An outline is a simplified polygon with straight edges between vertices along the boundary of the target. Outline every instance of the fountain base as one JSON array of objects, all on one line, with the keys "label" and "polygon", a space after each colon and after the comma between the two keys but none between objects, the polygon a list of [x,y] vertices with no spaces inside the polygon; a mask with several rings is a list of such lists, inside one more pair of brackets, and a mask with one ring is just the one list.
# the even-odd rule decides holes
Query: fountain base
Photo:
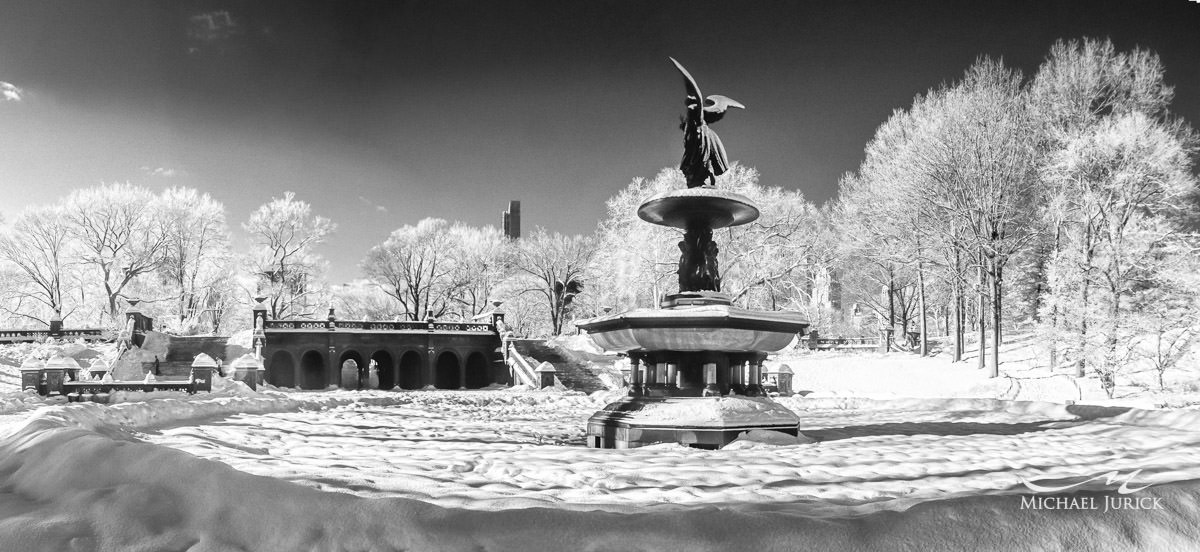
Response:
[{"label": "fountain base", "polygon": [[723,397],[628,397],[609,404],[589,418],[587,429],[587,445],[592,448],[608,448],[625,449],[666,442],[674,442],[697,448],[718,449],[730,443],[744,433],[753,430],[766,430],[777,431],[793,436],[797,436],[799,419],[792,411],[765,397],[751,397],[732,395]]}]

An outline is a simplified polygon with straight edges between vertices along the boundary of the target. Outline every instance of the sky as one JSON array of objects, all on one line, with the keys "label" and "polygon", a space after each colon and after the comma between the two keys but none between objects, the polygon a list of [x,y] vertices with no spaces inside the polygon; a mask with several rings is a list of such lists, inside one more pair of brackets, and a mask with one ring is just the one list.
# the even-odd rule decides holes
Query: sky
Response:
[{"label": "sky", "polygon": [[818,204],[836,196],[838,176],[857,167],[876,128],[916,95],[957,78],[979,55],[997,56],[1030,75],[1057,38],[1108,37],[1122,50],[1145,46],[1159,54],[1177,94],[1172,111],[1198,126],[1200,117],[1200,3],[1192,0],[973,2],[517,1],[115,1],[3,0],[0,16],[0,214],[9,221],[26,205],[52,202],[76,188],[121,180],[158,190],[177,185],[197,188],[224,203],[234,235],[256,207],[291,190],[339,227],[322,249],[334,284],[360,277],[359,262],[394,229],[430,217],[496,227],[509,200],[521,200],[523,230],[539,226],[562,233],[590,233],[605,214],[605,201],[634,180],[677,164],[683,148],[678,126],[684,87],[668,56],[683,62],[706,94],[723,94],[747,105],[715,125],[732,160],[758,168],[762,184],[801,191]]}]

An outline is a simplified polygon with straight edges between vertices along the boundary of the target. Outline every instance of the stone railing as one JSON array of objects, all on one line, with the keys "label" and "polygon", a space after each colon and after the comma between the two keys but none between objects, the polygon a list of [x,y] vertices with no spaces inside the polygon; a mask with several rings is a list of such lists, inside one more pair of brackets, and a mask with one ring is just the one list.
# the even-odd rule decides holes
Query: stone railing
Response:
[{"label": "stone railing", "polygon": [[[549,374],[544,374],[528,359],[518,352],[512,341],[505,339],[505,363],[509,366],[513,377],[510,385],[527,385],[536,388],[552,386],[561,388],[565,386],[555,373],[552,367]],[[543,379],[544,375],[549,379]]]},{"label": "stone railing", "polygon": [[364,321],[342,320],[327,321],[311,320],[269,320],[264,323],[264,329],[271,330],[329,330],[331,324],[334,331],[339,330],[390,331],[430,331],[488,332],[493,334],[496,330],[491,324],[483,323],[462,323],[411,321],[390,322],[386,321]]},{"label": "stone railing", "polygon": [[511,368],[512,373],[514,376],[512,384],[522,384],[535,388],[539,388],[539,379],[532,366],[529,363],[509,342],[506,347],[506,357],[507,363]]},{"label": "stone railing", "polygon": [[267,320],[264,325],[265,329],[288,330],[322,330],[328,328],[328,323],[324,321],[310,320]]},{"label": "stone railing", "polygon": [[53,333],[48,330],[10,329],[0,330],[0,342],[12,343],[17,342],[28,342],[43,341],[50,337],[58,339],[76,339],[80,338],[100,340],[104,338],[104,329],[66,329]]},{"label": "stone railing", "polygon": [[109,395],[116,391],[140,391],[144,392],[163,391],[178,391],[193,394],[202,390],[194,381],[130,382],[126,381],[106,383],[102,382],[80,381],[64,382],[62,392],[67,397],[69,402],[106,402]]},{"label": "stone railing", "polygon": [[842,338],[818,338],[817,339],[805,338],[801,341],[810,349],[819,350],[844,349],[874,349],[879,347],[879,337],[853,338]]}]

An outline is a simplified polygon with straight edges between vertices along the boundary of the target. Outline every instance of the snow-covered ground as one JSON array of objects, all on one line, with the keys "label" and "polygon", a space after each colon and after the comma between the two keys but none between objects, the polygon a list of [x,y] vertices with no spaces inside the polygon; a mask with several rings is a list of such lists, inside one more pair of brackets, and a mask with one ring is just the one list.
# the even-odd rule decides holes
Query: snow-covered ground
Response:
[{"label": "snow-covered ground", "polygon": [[1009,335],[1001,349],[1000,378],[987,378],[987,371],[978,369],[978,358],[973,344],[968,344],[963,362],[953,363],[947,350],[924,358],[911,353],[839,352],[813,352],[791,349],[770,357],[768,367],[786,364],[795,372],[793,390],[813,396],[840,396],[886,398],[918,397],[925,398],[991,398],[1032,401],[1067,402],[1148,408],[1200,406],[1200,356],[1193,350],[1164,374],[1165,389],[1158,388],[1157,373],[1144,363],[1132,363],[1117,373],[1115,395],[1111,400],[1103,390],[1098,377],[1093,374],[1083,378],[1074,378],[1073,369],[1052,370],[1046,366],[1049,355],[1037,335]]},{"label": "snow-covered ground", "polygon": [[[219,378],[215,394],[123,394],[112,405],[68,404],[15,391],[0,370],[0,550],[959,550],[963,549],[1184,550],[1200,547],[1200,409],[1146,410],[1112,405],[1114,401],[1028,402],[988,398],[989,382],[971,367],[915,357],[794,353],[780,358],[797,372],[795,388],[813,393],[779,400],[801,418],[801,439],[756,434],[716,452],[665,444],[630,450],[594,450],[583,447],[584,422],[613,395],[531,391],[300,392],[274,389],[256,393]],[[1121,477],[1110,484],[1103,476],[1057,496],[1034,494],[1023,482],[1062,487],[1115,471]],[[1039,496],[1067,497],[1098,508],[1037,509],[1024,502]],[[1109,498],[1134,497],[1144,509],[1107,509]],[[1150,487],[1124,496],[1116,489],[1133,473],[1129,488]]]},{"label": "snow-covered ground", "polygon": [[1151,413],[1135,419],[1122,409],[1068,408],[1061,405],[980,400],[902,400],[892,401],[788,398],[781,402],[801,415],[802,444],[779,441],[738,443],[716,452],[668,444],[623,451],[584,449],[583,430],[587,418],[604,403],[581,395],[489,392],[422,392],[390,394],[375,392],[360,395],[364,401],[320,411],[240,415],[201,424],[156,428],[138,434],[143,439],[230,464],[241,471],[287,479],[317,488],[371,496],[402,496],[446,506],[488,510],[540,506],[638,511],[661,506],[773,504],[779,509],[807,515],[846,516],[878,510],[904,510],[918,502],[970,495],[1029,492],[1021,482],[1143,470],[1139,479],[1151,483],[1200,478],[1200,434],[1186,426],[1200,421],[1200,411]]}]

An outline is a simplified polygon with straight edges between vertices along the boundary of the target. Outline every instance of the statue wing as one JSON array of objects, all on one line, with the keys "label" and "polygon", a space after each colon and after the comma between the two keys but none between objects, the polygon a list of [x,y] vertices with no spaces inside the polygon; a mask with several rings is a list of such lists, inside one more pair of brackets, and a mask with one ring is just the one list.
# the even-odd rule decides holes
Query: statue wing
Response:
[{"label": "statue wing", "polygon": [[687,94],[696,98],[698,107],[703,110],[704,104],[704,97],[701,93],[694,79],[690,74],[677,60],[669,57],[684,78]]}]

